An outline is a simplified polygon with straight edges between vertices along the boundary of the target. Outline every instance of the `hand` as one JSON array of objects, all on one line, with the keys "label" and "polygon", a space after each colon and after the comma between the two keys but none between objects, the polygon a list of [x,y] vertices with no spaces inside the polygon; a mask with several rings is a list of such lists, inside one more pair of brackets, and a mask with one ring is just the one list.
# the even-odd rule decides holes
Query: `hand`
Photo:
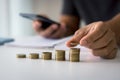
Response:
[{"label": "hand", "polygon": [[72,45],[72,43],[76,43],[80,44],[80,45],[88,48],[91,49],[91,50],[93,54],[93,55],[103,57],[101,58],[105,58],[110,59],[115,58],[117,51],[117,45],[115,37],[114,32],[112,32],[108,25],[104,22],[98,21],[100,22],[95,22],[90,24],[83,28],[78,30],[79,31],[76,31],[73,37],[68,41],[67,41],[66,45],[69,47],[73,47],[77,45]]},{"label": "hand", "polygon": [[53,24],[46,29],[44,30],[41,28],[42,24],[42,22],[37,20],[36,19],[33,23],[33,27],[35,31],[36,32],[44,37],[49,38],[60,38],[64,37],[64,36],[66,32],[66,25],[63,23],[62,22],[60,26],[56,24]]}]

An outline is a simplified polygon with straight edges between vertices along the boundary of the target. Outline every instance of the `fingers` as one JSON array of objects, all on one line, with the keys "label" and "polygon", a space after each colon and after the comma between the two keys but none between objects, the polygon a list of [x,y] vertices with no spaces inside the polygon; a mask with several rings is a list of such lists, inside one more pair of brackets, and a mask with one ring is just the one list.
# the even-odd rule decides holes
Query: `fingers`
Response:
[{"label": "fingers", "polygon": [[[70,38],[70,40],[66,42],[66,46],[69,47],[73,47],[77,45],[77,43],[73,37],[71,40]],[[75,45],[74,46],[74,44],[75,44]]]},{"label": "fingers", "polygon": [[43,30],[44,29],[40,26],[42,26],[42,22],[37,20],[36,19],[33,23],[33,27],[35,31],[36,32],[41,35],[48,38],[51,37],[52,33],[58,29],[58,25],[56,24],[54,24],[48,27],[47,29]]},{"label": "fingers", "polygon": [[104,26],[103,22],[97,22],[97,24],[92,24],[88,26],[91,27],[87,35],[84,36],[80,41],[80,45],[85,46],[89,46],[89,44],[93,43],[95,41],[105,34],[105,33],[107,30],[107,28],[103,27],[100,26]]},{"label": "fingers", "polygon": [[[38,20],[35,20],[33,23],[33,27],[35,31],[36,32],[42,36],[48,38],[60,38],[64,36],[66,32],[66,26],[61,24],[62,25],[53,24],[48,27],[49,28],[43,29],[42,27],[42,23],[44,23]],[[58,28],[58,26],[59,26],[59,27]]]},{"label": "fingers", "polygon": [[42,22],[41,22],[37,20],[35,20],[32,24],[35,31],[38,33],[42,30],[41,25],[42,27]]},{"label": "fingers", "polygon": [[104,35],[95,41],[89,44],[87,47],[91,49],[97,49],[108,45],[111,41],[112,40],[114,39],[114,35],[112,31],[109,29]]},{"label": "fingers", "polygon": [[55,24],[53,24],[46,29],[44,31],[41,26],[42,26],[42,22],[41,22],[37,20],[36,19],[33,23],[33,27],[36,32],[42,36],[48,38],[60,38],[64,36],[66,31],[66,25],[64,24],[59,25]]},{"label": "fingers", "polygon": [[91,25],[86,26],[86,28],[79,29],[79,30],[75,32],[75,34],[72,39],[70,39],[67,43],[66,41],[66,45],[69,47],[73,47],[77,45],[71,45],[71,43],[80,43],[80,45],[84,46],[88,46],[90,42],[91,43],[94,42],[96,40],[100,37],[104,35],[104,33],[108,30],[100,27],[103,25],[103,22],[97,22],[97,24],[95,23],[89,24]]},{"label": "fingers", "polygon": [[107,59],[111,59],[115,58],[118,50],[118,48],[114,48],[107,56],[101,56],[102,58]]},{"label": "fingers", "polygon": [[51,37],[52,33],[58,29],[58,25],[56,24],[54,24],[52,25],[45,30],[40,33],[42,36],[49,38]]},{"label": "fingers", "polygon": [[63,23],[62,22],[58,29],[54,32],[55,33],[51,35],[51,38],[55,38],[54,39],[63,37],[65,35],[67,28],[66,30],[66,25]]},{"label": "fingers", "polygon": [[117,47],[115,39],[113,40],[106,46],[102,48],[98,49],[92,49],[92,51],[93,55],[98,56],[105,58],[114,58],[116,55],[116,51],[114,50],[117,50]]},{"label": "fingers", "polygon": [[88,30],[87,28],[84,28],[77,30],[74,35],[70,40],[66,42],[66,45],[69,47],[73,47],[77,45],[81,39],[81,38],[87,34]]},{"label": "fingers", "polygon": [[[43,31],[42,24],[43,23],[39,20],[38,19],[34,20],[32,24],[33,28],[34,29],[36,33],[40,34],[41,31]],[[48,18],[45,14],[39,14],[42,16]]]},{"label": "fingers", "polygon": [[117,45],[114,34],[108,27],[107,25],[106,25],[102,22],[97,22],[93,23],[87,26],[86,28],[80,29],[77,31],[76,32],[74,36],[68,41],[67,40],[66,45],[69,47],[73,47],[77,45],[73,45],[70,43],[75,43],[79,44],[78,43],[83,46],[86,47],[90,48],[91,49],[93,54],[96,56],[101,56],[99,57],[110,59],[115,58],[117,51]]}]

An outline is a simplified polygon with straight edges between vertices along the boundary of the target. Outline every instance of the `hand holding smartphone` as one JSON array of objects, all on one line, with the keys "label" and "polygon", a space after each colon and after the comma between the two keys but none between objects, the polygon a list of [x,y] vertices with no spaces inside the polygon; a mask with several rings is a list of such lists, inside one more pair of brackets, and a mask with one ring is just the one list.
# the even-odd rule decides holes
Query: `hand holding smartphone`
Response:
[{"label": "hand holding smartphone", "polygon": [[37,20],[42,22],[42,28],[44,29],[48,28],[51,24],[56,24],[61,25],[59,23],[50,19],[40,15],[36,14],[23,13],[20,13],[20,17],[21,16],[28,19],[33,20]]}]

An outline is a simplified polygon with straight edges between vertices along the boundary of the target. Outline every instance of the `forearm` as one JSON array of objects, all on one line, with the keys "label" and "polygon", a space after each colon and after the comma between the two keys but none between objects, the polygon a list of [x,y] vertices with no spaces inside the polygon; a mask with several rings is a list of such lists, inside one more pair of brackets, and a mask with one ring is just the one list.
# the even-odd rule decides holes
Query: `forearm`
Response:
[{"label": "forearm", "polygon": [[79,25],[80,20],[79,17],[66,15],[62,15],[60,18],[60,22],[63,23],[65,23],[67,28],[66,27],[67,31],[65,35],[66,36],[68,36],[74,34],[74,33],[77,29],[78,31]]},{"label": "forearm", "polygon": [[111,30],[115,33],[116,40],[118,45],[120,46],[120,12],[119,14],[115,16],[115,17],[108,21],[107,20],[107,24],[110,26]]}]

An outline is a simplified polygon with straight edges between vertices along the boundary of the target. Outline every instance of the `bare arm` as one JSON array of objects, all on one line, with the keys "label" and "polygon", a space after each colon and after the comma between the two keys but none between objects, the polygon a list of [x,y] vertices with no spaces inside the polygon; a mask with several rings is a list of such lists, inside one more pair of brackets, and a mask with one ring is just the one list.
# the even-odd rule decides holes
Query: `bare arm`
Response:
[{"label": "bare arm", "polygon": [[115,17],[110,20],[106,22],[109,26],[107,26],[111,28],[111,29],[115,34],[116,40],[118,45],[120,46],[120,12],[119,14],[115,16]]},{"label": "bare arm", "polygon": [[76,16],[66,15],[62,15],[60,18],[60,22],[63,23],[67,24],[66,25],[67,30],[65,36],[68,36],[74,34],[75,31],[79,29],[79,26],[80,18]]}]

